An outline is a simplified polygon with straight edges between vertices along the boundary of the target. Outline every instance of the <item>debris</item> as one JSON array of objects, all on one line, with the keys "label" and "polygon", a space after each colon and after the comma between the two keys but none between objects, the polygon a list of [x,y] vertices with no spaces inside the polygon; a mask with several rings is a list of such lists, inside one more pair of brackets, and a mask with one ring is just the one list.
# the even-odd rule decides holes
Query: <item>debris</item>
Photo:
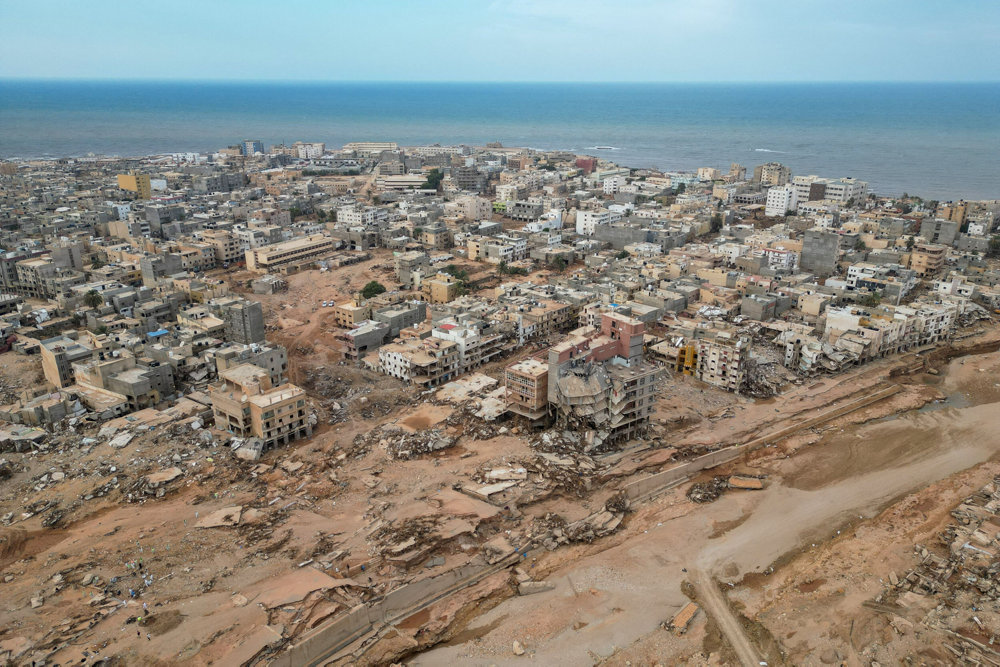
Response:
[{"label": "debris", "polygon": [[519,656],[524,655],[525,651],[522,645],[518,640],[514,640],[512,646],[512,650],[515,656]]},{"label": "debris", "polygon": [[555,585],[549,582],[543,581],[527,581],[518,584],[518,594],[522,596],[530,595],[544,592],[555,589]]}]

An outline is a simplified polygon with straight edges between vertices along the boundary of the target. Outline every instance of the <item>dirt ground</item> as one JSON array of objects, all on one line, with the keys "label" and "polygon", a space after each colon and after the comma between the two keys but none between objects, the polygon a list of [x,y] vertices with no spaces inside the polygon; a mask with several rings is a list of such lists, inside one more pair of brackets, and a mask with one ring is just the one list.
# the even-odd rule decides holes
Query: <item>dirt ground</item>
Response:
[{"label": "dirt ground", "polygon": [[[391,661],[413,650],[414,638],[451,637],[445,644],[412,658],[412,664],[513,662],[512,641],[548,664],[691,662],[718,665],[732,658],[723,629],[701,610],[683,637],[659,628],[689,599],[682,586],[695,566],[734,586],[732,600],[752,611],[757,647],[772,658],[790,647],[748,582],[805,545],[837,538],[834,528],[863,526],[895,499],[988,460],[996,445],[995,354],[956,359],[942,375],[890,376],[911,358],[885,359],[831,378],[811,379],[775,399],[755,402],[682,378],[672,378],[661,394],[649,436],[618,452],[582,460],[592,472],[539,467],[540,455],[517,422],[487,423],[469,417],[470,404],[419,396],[393,379],[341,365],[331,310],[318,307],[322,300],[342,301],[366,281],[391,276],[391,257],[385,255],[335,272],[308,271],[290,277],[290,292],[264,297],[271,340],[289,348],[292,380],[304,385],[319,420],[313,437],[246,463],[231,455],[225,434],[196,426],[191,414],[171,414],[148,429],[134,418],[119,421],[116,433],[133,437],[119,448],[94,425],[51,434],[45,450],[2,454],[0,466],[0,653],[85,665],[112,655],[128,664],[240,662],[280,648],[345,610],[406,583],[471,561],[494,536],[522,542],[552,521],[577,522],[601,510],[622,484],[704,451],[743,442],[896,382],[903,388],[892,398],[795,435],[723,470],[766,476],[766,491],[725,493],[717,502],[697,506],[686,497],[686,483],[634,508],[616,534],[547,551],[523,565],[532,578],[550,580],[553,592],[513,598],[509,574],[491,578],[464,593],[442,601],[371,655]],[[491,504],[474,496],[490,472],[524,468],[530,492]],[[443,449],[403,459],[395,455],[397,441],[433,432],[450,441]],[[37,371],[38,360],[7,354],[0,372],[1,383],[20,386]],[[796,649],[804,657],[827,648],[814,642]],[[500,362],[481,371],[497,378]]]},{"label": "dirt ground", "polygon": [[768,485],[763,492],[730,492],[711,505],[696,506],[685,498],[682,486],[637,509],[623,531],[594,545],[548,553],[534,565],[557,588],[548,594],[509,599],[475,621],[464,633],[467,638],[413,657],[409,664],[505,664],[517,661],[510,648],[518,640],[534,660],[550,664],[726,664],[736,659],[708,615],[700,611],[682,638],[659,628],[688,601],[682,589],[695,567],[706,570],[722,581],[754,647],[769,664],[818,664],[851,656],[847,664],[867,664],[877,656],[883,664],[896,664],[906,656],[926,659],[919,635],[884,652],[885,632],[880,630],[855,634],[853,653],[844,643],[853,620],[858,629],[873,617],[860,603],[876,594],[889,571],[912,559],[912,545],[940,529],[955,501],[997,474],[997,465],[1000,388],[992,381],[1000,367],[1000,353],[954,360],[942,376],[923,376],[936,386],[918,394],[946,399],[889,419],[875,411],[863,410],[827,424],[811,443],[798,442],[798,452],[774,448],[751,461],[733,465],[735,471],[767,475]]}]

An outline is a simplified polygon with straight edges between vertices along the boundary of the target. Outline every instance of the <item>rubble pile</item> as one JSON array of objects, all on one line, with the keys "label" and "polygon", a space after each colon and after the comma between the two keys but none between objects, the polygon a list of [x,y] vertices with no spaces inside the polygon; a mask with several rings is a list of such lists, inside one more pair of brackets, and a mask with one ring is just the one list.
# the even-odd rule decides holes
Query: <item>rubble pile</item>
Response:
[{"label": "rubble pile", "polygon": [[747,361],[746,373],[739,390],[740,394],[758,398],[769,398],[776,395],[784,381],[784,373],[780,370],[781,366],[777,362],[771,361],[762,363],[751,356]]},{"label": "rubble pile", "polygon": [[396,426],[387,424],[366,433],[358,434],[353,441],[354,455],[359,457],[367,453],[374,445],[383,448],[396,460],[407,460],[437,451],[451,447],[455,444],[456,438],[446,434],[440,429],[428,429],[416,432],[408,432]]},{"label": "rubble pile", "polygon": [[304,374],[303,387],[319,399],[319,404],[326,412],[328,421],[331,425],[347,421],[351,415],[359,414],[365,418],[388,415],[395,407],[409,402],[410,393],[391,378],[346,365],[330,367],[322,366],[305,369]]},{"label": "rubble pile", "polygon": [[729,487],[729,477],[725,475],[716,475],[711,480],[704,482],[695,482],[689,489],[686,495],[692,501],[698,503],[705,503],[712,502],[719,498]]},{"label": "rubble pile", "polygon": [[481,410],[479,400],[470,400],[460,403],[444,422],[445,425],[462,429],[462,434],[474,440],[488,440],[498,436],[507,434],[511,431],[505,426],[500,426],[493,422],[484,420],[477,413]]},{"label": "rubble pile", "polygon": [[992,648],[1000,638],[1000,605],[1000,516],[1000,478],[996,478],[954,509],[951,514],[956,521],[939,533],[937,545],[914,545],[915,566],[901,575],[890,571],[882,593],[865,606],[895,614],[905,623],[917,622],[943,633],[942,643],[960,662],[1000,665],[1000,655]]}]

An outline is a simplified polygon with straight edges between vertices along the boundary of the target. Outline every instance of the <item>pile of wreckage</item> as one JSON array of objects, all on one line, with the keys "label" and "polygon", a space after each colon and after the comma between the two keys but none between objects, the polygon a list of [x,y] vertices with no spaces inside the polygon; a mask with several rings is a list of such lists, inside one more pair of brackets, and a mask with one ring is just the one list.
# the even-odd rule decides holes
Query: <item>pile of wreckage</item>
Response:
[{"label": "pile of wreckage", "polygon": [[694,483],[687,491],[687,497],[695,503],[706,503],[715,501],[725,492],[732,489],[747,490],[763,490],[765,475],[716,475],[707,481]]},{"label": "pile of wreckage", "polygon": [[391,424],[386,424],[365,433],[358,434],[354,439],[353,444],[355,456],[361,456],[371,450],[372,446],[377,446],[387,451],[391,458],[398,460],[409,460],[451,447],[456,443],[456,438],[446,434],[443,430],[436,428],[410,432]]},{"label": "pile of wreckage", "polygon": [[1000,628],[1000,613],[996,604],[1000,597],[1000,479],[996,478],[952,510],[951,515],[956,520],[938,535],[940,546],[936,554],[925,545],[915,545],[914,549],[917,565],[901,575],[890,571],[884,591],[873,600],[865,603],[866,607],[893,614],[907,624],[919,622],[946,635],[942,643],[958,660],[976,664],[1000,665],[1000,654],[993,648],[1000,637],[992,628]]}]

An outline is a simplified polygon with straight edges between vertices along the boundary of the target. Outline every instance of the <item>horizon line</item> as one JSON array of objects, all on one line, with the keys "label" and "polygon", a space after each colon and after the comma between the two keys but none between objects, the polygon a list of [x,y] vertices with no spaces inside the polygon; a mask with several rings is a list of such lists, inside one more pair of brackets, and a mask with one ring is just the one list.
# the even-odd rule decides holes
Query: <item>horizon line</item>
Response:
[{"label": "horizon line", "polygon": [[811,80],[782,79],[778,80],[554,80],[511,80],[465,79],[443,80],[373,79],[323,79],[233,78],[224,79],[204,78],[77,77],[41,76],[36,77],[0,76],[0,82],[91,83],[164,83],[221,84],[426,84],[535,85],[801,85],[856,84],[949,84],[954,85],[977,84],[991,84],[1000,85],[1000,80],[982,79],[949,80],[931,79],[845,79]]}]

